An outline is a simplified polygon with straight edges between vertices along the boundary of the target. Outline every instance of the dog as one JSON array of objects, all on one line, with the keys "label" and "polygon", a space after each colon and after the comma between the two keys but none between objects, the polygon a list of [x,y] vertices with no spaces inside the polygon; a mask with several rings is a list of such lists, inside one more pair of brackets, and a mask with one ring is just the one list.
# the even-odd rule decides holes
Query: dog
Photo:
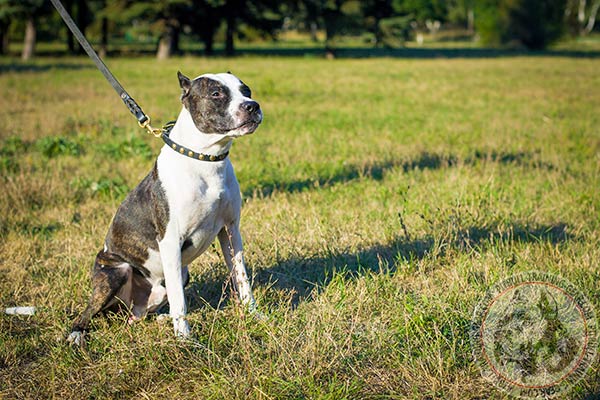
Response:
[{"label": "dog", "polygon": [[67,342],[81,346],[92,317],[102,311],[125,306],[130,313],[130,322],[143,318],[148,313],[157,311],[168,301],[175,335],[184,339],[190,335],[190,328],[185,318],[187,310],[183,289],[189,280],[188,265],[201,254],[218,238],[226,264],[231,272],[231,277],[241,303],[251,312],[257,310],[245,266],[240,228],[241,193],[232,165],[227,155],[235,138],[253,133],[262,122],[263,114],[259,104],[252,99],[250,88],[231,73],[205,74],[192,80],[178,72],[183,107],[169,135],[172,141],[202,155],[207,160],[191,158],[167,144],[163,147],[152,170],[125,199],[116,212],[107,234],[103,249],[96,256],[92,274],[92,295],[86,309],[74,321]]}]

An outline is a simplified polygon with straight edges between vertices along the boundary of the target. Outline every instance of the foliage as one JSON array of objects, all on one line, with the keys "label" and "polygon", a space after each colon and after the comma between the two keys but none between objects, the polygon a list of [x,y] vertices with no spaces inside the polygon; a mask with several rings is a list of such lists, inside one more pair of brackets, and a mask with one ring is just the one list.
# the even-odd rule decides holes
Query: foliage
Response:
[{"label": "foliage", "polygon": [[478,1],[474,0],[455,0],[448,2],[448,12],[446,18],[449,22],[456,25],[463,26],[467,27],[469,23],[469,13],[473,13],[475,6]]},{"label": "foliage", "polygon": [[86,195],[90,195],[93,197],[98,196],[105,199],[123,199],[130,189],[121,177],[112,178],[106,177],[101,177],[97,179],[83,178],[79,177],[71,180],[70,185],[75,191],[74,197],[79,201],[86,198]]},{"label": "foliage", "polygon": [[486,0],[478,3],[478,18],[476,22],[477,29],[484,44],[508,44],[524,46],[531,49],[542,49],[560,37],[564,31],[564,15],[565,1],[525,0]]},{"label": "foliage", "polygon": [[409,37],[411,29],[410,22],[411,19],[409,15],[408,17],[394,17],[382,19],[380,23],[380,27],[382,39],[381,38],[383,44],[388,47],[401,47]]},{"label": "foliage", "polygon": [[437,20],[444,21],[447,19],[448,11],[448,2],[443,0],[393,0],[394,8],[397,12],[405,15],[410,14],[418,22],[424,22],[427,20]]},{"label": "foliage", "polygon": [[18,163],[16,160],[27,150],[28,144],[23,141],[20,137],[16,136],[10,136],[1,144],[0,149],[0,172],[5,171],[11,172],[15,172],[18,168]]},{"label": "foliage", "polygon": [[99,146],[99,150],[114,159],[119,160],[128,157],[135,156],[139,156],[146,160],[151,159],[154,155],[150,147],[143,139],[136,135],[137,136],[130,136],[128,139],[120,141],[115,141]]},{"label": "foliage", "polygon": [[113,0],[109,2],[108,7],[110,11],[107,16],[116,21],[123,23],[130,23],[134,21],[138,23],[147,23],[152,27],[161,31],[165,29],[166,21],[173,19],[176,20],[186,11],[188,6],[191,5],[191,0],[167,0],[169,1],[159,0],[136,1],[130,0]]},{"label": "foliage", "polygon": [[[434,35],[440,29],[466,29],[462,37],[475,38],[474,25],[483,45],[508,46],[542,49],[555,41],[566,31],[572,34],[587,34],[593,29],[595,17],[600,9],[600,0],[581,2],[573,0],[448,0],[288,0],[284,1],[266,0],[144,0],[71,0],[70,4],[75,5],[76,18],[82,29],[90,25],[89,36],[93,39],[100,37],[104,47],[109,37],[135,45],[140,43],[157,45],[158,53],[166,57],[181,52],[180,41],[203,41],[205,54],[210,55],[215,52],[215,43],[224,43],[227,55],[233,55],[236,40],[251,42],[277,39],[281,32],[293,30],[310,33],[313,41],[321,40],[327,49],[332,49],[347,36],[356,37],[375,46],[399,47],[417,32],[422,39],[424,31]],[[64,40],[66,29],[55,12],[48,15],[49,3],[36,0],[21,2],[14,0],[0,0],[0,38],[6,38],[10,31],[13,38],[20,37],[24,19],[33,13],[44,16],[36,20],[42,40]],[[71,36],[67,35],[69,47],[73,47]],[[578,10],[578,4],[583,4],[583,15]]]},{"label": "foliage", "polygon": [[4,19],[11,17],[19,17],[37,14],[43,9],[48,10],[48,3],[44,0],[0,0],[0,18]]},{"label": "foliage", "polygon": [[82,146],[78,143],[68,138],[61,136],[47,136],[36,141],[36,146],[43,155],[49,158],[53,158],[57,156],[63,155],[80,156],[84,152]]}]

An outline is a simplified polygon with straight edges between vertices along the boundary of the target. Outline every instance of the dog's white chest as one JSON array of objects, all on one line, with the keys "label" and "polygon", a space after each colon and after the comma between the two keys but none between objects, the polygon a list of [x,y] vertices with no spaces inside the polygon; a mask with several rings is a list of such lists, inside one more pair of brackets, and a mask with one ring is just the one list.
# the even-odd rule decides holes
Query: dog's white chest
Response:
[{"label": "dog's white chest", "polygon": [[205,191],[201,191],[177,214],[182,236],[182,265],[188,264],[209,247],[224,224],[225,209],[229,207],[231,203],[226,191],[219,191],[212,189]]},{"label": "dog's white chest", "polygon": [[208,248],[225,224],[238,218],[241,201],[238,184],[229,160],[219,163],[210,163],[194,160],[189,160],[196,164],[186,165],[191,169],[183,170],[181,164],[176,167],[167,161],[161,164],[159,159],[158,169],[161,181],[164,186],[169,207],[169,225],[174,223],[177,227],[182,245],[182,265],[188,264]]}]

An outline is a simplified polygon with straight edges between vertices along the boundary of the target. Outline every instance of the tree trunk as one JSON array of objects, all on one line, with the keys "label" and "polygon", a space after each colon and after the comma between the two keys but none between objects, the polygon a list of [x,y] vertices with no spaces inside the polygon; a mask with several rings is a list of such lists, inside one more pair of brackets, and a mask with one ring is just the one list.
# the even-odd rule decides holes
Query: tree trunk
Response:
[{"label": "tree trunk", "polygon": [[381,18],[379,16],[375,16],[375,21],[374,25],[375,25],[374,31],[375,41],[375,45],[374,43],[375,48],[379,48],[383,43],[383,33],[380,26],[381,22]]},{"label": "tree trunk", "polygon": [[[77,24],[82,34],[85,36],[85,32],[88,25],[90,21],[89,14],[89,8],[87,4],[86,0],[78,0],[77,5]],[[77,54],[84,54],[84,49],[80,46],[78,46]]]},{"label": "tree trunk", "polygon": [[[65,27],[67,34],[67,42],[68,52],[72,54],[76,54],[76,50],[74,36],[69,28],[65,26]],[[73,15],[73,0],[68,0],[64,2],[64,6],[69,15]]]},{"label": "tree trunk", "polygon": [[325,46],[326,56],[329,60],[335,58],[335,53],[334,46],[333,42],[334,38],[338,32],[338,27],[339,21],[341,14],[341,10],[342,0],[336,0],[334,3],[332,8],[325,8],[322,13],[325,27],[326,38],[325,39]]},{"label": "tree trunk", "polygon": [[172,42],[170,38],[169,39],[166,35],[162,37],[161,37],[159,41],[156,57],[160,60],[166,59],[170,57],[172,51],[171,46]]},{"label": "tree trunk", "polygon": [[333,47],[333,40],[335,36],[336,32],[335,26],[336,24],[334,13],[328,12],[324,12],[325,37],[325,51],[327,59],[335,59],[335,51]]},{"label": "tree trunk", "polygon": [[199,24],[197,33],[199,34],[204,45],[204,55],[209,56],[214,55],[214,40],[215,32],[217,28],[221,21],[221,17],[216,10],[209,7],[207,7],[204,14],[206,19],[205,23]]},{"label": "tree trunk", "polygon": [[172,54],[179,54],[180,52],[180,29],[178,25],[177,27],[173,27],[173,32],[171,37],[172,43],[171,48],[172,46]]},{"label": "tree trunk", "polygon": [[169,58],[173,52],[173,39],[174,31],[173,27],[167,24],[165,33],[161,37],[158,44],[157,54],[156,55],[157,59],[161,60]]},{"label": "tree trunk", "polygon": [[333,39],[335,35],[335,31],[332,27],[331,23],[326,21],[325,22],[325,29],[326,33],[325,44],[325,55],[326,59],[335,59],[336,57],[335,50],[333,46]]},{"label": "tree trunk", "polygon": [[590,11],[588,22],[584,30],[584,34],[588,34],[591,33],[594,28],[596,17],[598,12],[600,8],[600,0],[597,0],[593,5]]},{"label": "tree trunk", "polygon": [[3,54],[8,54],[9,50],[9,29],[10,23],[8,22],[0,22],[0,54],[5,55]]},{"label": "tree trunk", "polygon": [[335,35],[334,22],[329,18],[331,17],[325,17],[324,21],[325,27],[325,41],[326,47],[331,47],[332,42]]},{"label": "tree trunk", "polygon": [[475,32],[474,31],[474,12],[473,8],[469,8],[467,12],[467,30],[471,33]]},{"label": "tree trunk", "polygon": [[74,37],[72,33],[68,27],[66,28],[67,32],[67,42],[68,52],[72,54],[76,54],[77,52],[75,45]]},{"label": "tree trunk", "polygon": [[204,54],[208,56],[213,55],[214,53],[214,29],[210,28],[204,28],[206,29],[203,34],[202,38],[204,45]]},{"label": "tree trunk", "polygon": [[28,60],[32,58],[35,53],[36,37],[36,29],[34,17],[31,15],[27,17],[26,24],[25,29],[26,27],[25,34],[24,43],[22,53],[22,60]]},{"label": "tree trunk", "polygon": [[585,12],[586,4],[586,0],[581,0],[579,1],[578,18],[577,18],[580,28],[582,28],[583,27],[585,19]]},{"label": "tree trunk", "polygon": [[107,56],[108,46],[108,21],[107,17],[102,17],[101,24],[101,40],[99,52],[100,57],[104,58]]},{"label": "tree trunk", "polygon": [[317,29],[317,24],[315,21],[311,21],[309,24],[310,28],[310,38],[312,42],[316,43],[318,42]]},{"label": "tree trunk", "polygon": [[236,19],[235,14],[232,7],[227,7],[226,24],[226,35],[225,52],[226,56],[233,56],[235,52],[234,43],[234,36],[236,29]]}]

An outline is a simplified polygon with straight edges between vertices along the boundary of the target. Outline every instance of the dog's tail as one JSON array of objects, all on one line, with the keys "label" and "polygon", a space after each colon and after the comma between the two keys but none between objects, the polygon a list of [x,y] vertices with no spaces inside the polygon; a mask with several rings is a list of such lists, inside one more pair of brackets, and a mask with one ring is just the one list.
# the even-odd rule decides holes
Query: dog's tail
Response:
[{"label": "dog's tail", "polygon": [[22,306],[20,307],[13,307],[5,308],[4,312],[9,315],[26,315],[30,316],[35,314],[36,310],[36,307],[30,306]]}]

